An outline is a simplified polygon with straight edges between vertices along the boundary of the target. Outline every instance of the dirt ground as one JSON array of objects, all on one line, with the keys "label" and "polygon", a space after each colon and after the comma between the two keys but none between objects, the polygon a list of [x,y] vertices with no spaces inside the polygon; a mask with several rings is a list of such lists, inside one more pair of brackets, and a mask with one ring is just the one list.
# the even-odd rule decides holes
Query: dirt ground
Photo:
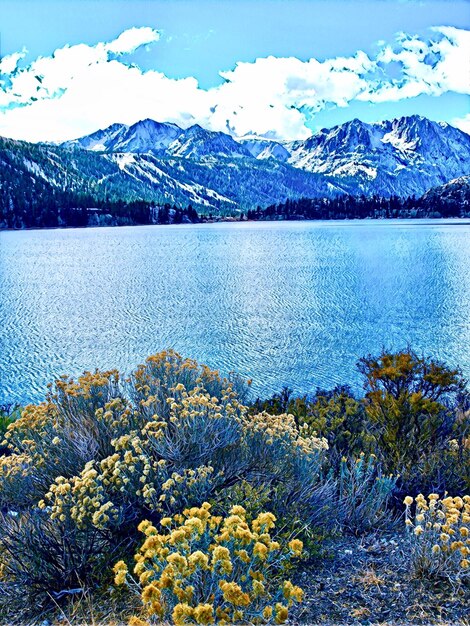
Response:
[{"label": "dirt ground", "polygon": [[365,625],[400,626],[417,625],[421,626],[438,624],[470,626],[470,581],[460,585],[446,580],[413,580],[410,576],[406,556],[404,535],[397,533],[384,534],[380,533],[358,538],[342,538],[327,544],[326,553],[322,558],[308,564],[295,581],[305,590],[305,600],[291,616],[290,623],[301,624],[321,624],[327,626],[357,624]]}]

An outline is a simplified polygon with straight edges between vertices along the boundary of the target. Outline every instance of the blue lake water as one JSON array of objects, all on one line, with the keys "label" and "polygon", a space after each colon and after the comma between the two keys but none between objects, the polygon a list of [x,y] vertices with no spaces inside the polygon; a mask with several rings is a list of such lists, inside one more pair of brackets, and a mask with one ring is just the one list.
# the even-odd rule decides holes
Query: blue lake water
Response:
[{"label": "blue lake water", "polygon": [[347,382],[358,390],[360,384],[354,364],[365,353],[411,345],[414,349],[460,366],[466,376],[470,376],[470,223],[457,220],[400,221],[278,222],[0,232],[0,403],[42,400],[48,383],[62,373],[76,375],[86,369],[118,367],[127,374],[149,354],[170,347],[226,373],[233,369],[253,381],[255,394],[269,394],[287,385],[299,393]]}]

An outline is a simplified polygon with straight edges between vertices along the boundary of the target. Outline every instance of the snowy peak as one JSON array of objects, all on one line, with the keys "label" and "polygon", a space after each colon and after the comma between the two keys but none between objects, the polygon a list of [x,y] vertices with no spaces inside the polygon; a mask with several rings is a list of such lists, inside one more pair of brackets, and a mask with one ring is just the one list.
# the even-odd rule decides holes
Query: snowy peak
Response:
[{"label": "snowy peak", "polygon": [[387,121],[377,125],[384,133],[382,139],[383,143],[389,143],[396,149],[404,153],[409,152],[417,151],[429,142],[433,142],[439,139],[440,133],[443,127],[438,124],[420,116],[409,116]]},{"label": "snowy peak", "polygon": [[242,139],[238,142],[245,147],[251,154],[254,157],[261,160],[265,159],[272,158],[281,162],[285,162],[289,158],[290,153],[283,145],[278,142],[271,140],[259,138],[252,138],[248,139]]},{"label": "snowy peak", "polygon": [[145,119],[132,125],[116,124],[87,136],[64,144],[69,147],[78,147],[93,151],[126,155],[141,154],[152,154],[161,158],[175,157],[193,162],[187,164],[188,169],[196,162],[207,164],[224,161],[225,167],[232,167],[243,159],[271,162],[275,168],[283,164],[291,166],[288,170],[291,179],[295,179],[294,168],[325,177],[332,189],[360,194],[399,195],[421,195],[429,189],[470,173],[470,136],[446,123],[432,121],[421,116],[414,115],[375,123],[367,123],[355,119],[328,129],[324,128],[305,140],[280,142],[254,136],[236,139],[226,133],[210,131],[196,124],[184,130],[175,124]]},{"label": "snowy peak", "polygon": [[174,156],[196,159],[210,156],[239,158],[244,157],[252,157],[251,153],[243,146],[234,140],[230,135],[220,132],[209,131],[196,124],[182,132],[176,140],[168,146],[168,153]]},{"label": "snowy peak", "polygon": [[147,153],[196,159],[209,156],[219,156],[236,158],[245,157],[253,158],[250,151],[227,134],[220,132],[209,131],[196,124],[184,130],[175,124],[158,122],[151,119],[144,119],[130,126],[115,124],[107,128],[76,140],[66,142],[62,145],[69,147],[79,147],[89,150],[109,152]]},{"label": "snowy peak", "polygon": [[97,151],[106,151],[114,142],[118,141],[121,134],[125,133],[128,128],[128,126],[124,124],[115,123],[104,129],[101,129],[89,135],[76,139],[65,142],[61,145],[71,148],[75,147]]},{"label": "snowy peak", "polygon": [[113,152],[128,152],[135,153],[158,152],[164,150],[183,132],[181,128],[171,123],[162,123],[149,119],[144,119],[130,126],[122,124],[114,124],[105,129],[75,140],[64,142],[66,147],[78,147],[96,151]]},{"label": "snowy peak", "polygon": [[[420,116],[412,116],[394,120],[384,124],[385,134],[383,138],[384,143],[390,142],[395,149],[409,156],[411,160],[433,160],[438,167],[444,161],[454,160],[463,161],[468,160],[470,137],[462,131],[443,122],[434,122]],[[455,177],[465,172],[455,172]]]},{"label": "snowy peak", "polygon": [[445,123],[434,122],[420,116],[411,116],[372,124],[354,120],[330,129],[323,129],[306,140],[290,143],[291,155],[287,161],[293,166],[334,177],[357,178],[358,191],[367,193],[398,194],[418,194],[433,186],[441,184],[451,179],[470,173],[470,136]]},{"label": "snowy peak", "polygon": [[[369,125],[357,119],[351,121],[336,127],[326,135],[329,137],[327,142],[322,142],[324,146],[329,152],[358,150],[362,151],[371,150],[377,148],[377,141],[375,140],[374,129]],[[317,139],[323,140],[325,135],[323,135]]]},{"label": "snowy peak", "polygon": [[350,154],[355,153],[365,153],[376,150],[380,147],[380,137],[374,127],[357,119],[355,119],[344,124],[336,126],[330,129],[323,129],[309,138],[303,141],[295,142],[291,145],[291,157],[290,162],[296,163],[299,158],[306,167],[313,161],[309,156],[319,157],[324,160],[329,156]]},{"label": "snowy peak", "polygon": [[146,119],[138,122],[128,128],[119,138],[120,139],[108,147],[108,151],[130,152],[135,153],[158,152],[166,149],[183,131],[179,126],[171,123],[161,123],[150,119]]}]

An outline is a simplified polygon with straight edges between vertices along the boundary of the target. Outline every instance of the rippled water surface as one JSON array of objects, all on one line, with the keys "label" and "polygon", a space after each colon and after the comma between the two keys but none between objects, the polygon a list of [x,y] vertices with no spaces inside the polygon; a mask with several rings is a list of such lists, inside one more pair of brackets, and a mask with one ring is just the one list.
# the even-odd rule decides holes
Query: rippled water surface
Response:
[{"label": "rippled water surface", "polygon": [[226,372],[234,370],[254,379],[255,393],[270,393],[287,384],[297,392],[342,383],[359,384],[354,364],[361,355],[388,347],[411,346],[460,367],[470,377],[470,223],[433,221],[290,222],[136,227],[16,232],[0,232],[0,401],[37,401],[43,397],[47,383],[62,373],[76,375],[85,369],[117,367],[128,373],[150,353],[170,347]]}]

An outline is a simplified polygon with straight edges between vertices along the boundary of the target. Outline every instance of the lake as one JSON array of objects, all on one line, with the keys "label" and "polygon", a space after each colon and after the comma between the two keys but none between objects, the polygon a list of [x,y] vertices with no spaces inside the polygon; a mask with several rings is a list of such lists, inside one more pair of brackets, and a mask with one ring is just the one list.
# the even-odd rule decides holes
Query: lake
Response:
[{"label": "lake", "polygon": [[255,394],[270,394],[287,385],[299,393],[349,382],[357,391],[361,385],[354,366],[358,358],[367,353],[410,345],[416,350],[461,367],[465,375],[470,377],[470,223],[462,220],[390,221],[363,221],[335,222],[269,222],[0,232],[0,403],[41,401],[47,384],[63,373],[75,376],[86,369],[118,367],[127,374],[149,354],[170,347],[226,373],[233,370],[252,380]]}]

